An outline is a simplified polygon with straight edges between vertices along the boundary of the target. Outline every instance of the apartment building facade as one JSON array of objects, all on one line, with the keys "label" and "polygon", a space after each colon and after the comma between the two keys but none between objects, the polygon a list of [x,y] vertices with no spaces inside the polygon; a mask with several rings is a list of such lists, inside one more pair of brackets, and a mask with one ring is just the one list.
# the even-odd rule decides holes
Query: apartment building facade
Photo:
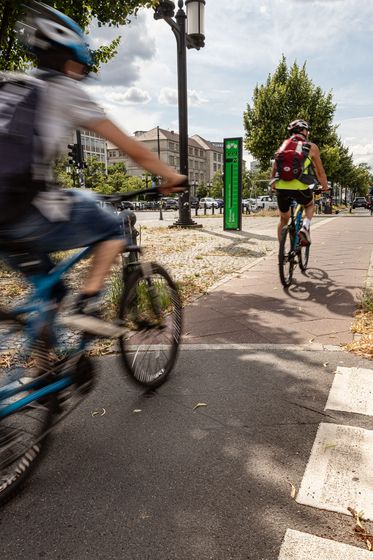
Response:
[{"label": "apartment building facade", "polygon": [[[200,184],[207,184],[211,182],[216,171],[222,171],[223,167],[223,148],[214,144],[204,139],[198,135],[188,138],[188,155],[189,181],[192,186],[196,187]],[[160,159],[180,173],[179,142],[179,135],[174,132],[157,127],[147,131],[139,131],[135,132],[134,137],[154,153],[158,155]],[[145,171],[131,160],[127,155],[122,153],[117,147],[109,143],[107,151],[108,157],[108,165],[118,162],[124,162],[129,175],[142,177]]]}]

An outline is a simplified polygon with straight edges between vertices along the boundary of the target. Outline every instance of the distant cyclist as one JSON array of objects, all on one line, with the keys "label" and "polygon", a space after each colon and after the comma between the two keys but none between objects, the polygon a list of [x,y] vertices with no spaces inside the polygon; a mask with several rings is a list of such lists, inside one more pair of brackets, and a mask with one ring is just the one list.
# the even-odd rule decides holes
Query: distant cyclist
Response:
[{"label": "distant cyclist", "polygon": [[[141,143],[130,138],[110,120],[103,109],[88,95],[79,82],[87,76],[93,61],[83,31],[71,18],[43,3],[28,1],[24,20],[18,24],[19,38],[28,52],[34,56],[38,67],[37,74],[4,74],[0,80],[0,139],[2,154],[0,161],[0,240],[12,249],[22,242],[25,249],[21,255],[10,250],[6,256],[13,266],[26,272],[32,265],[40,273],[47,273],[54,266],[47,253],[94,245],[92,265],[72,314],[78,327],[99,334],[102,322],[98,316],[99,297],[105,278],[117,256],[124,248],[123,233],[120,218],[99,208],[94,198],[86,191],[57,189],[51,168],[57,156],[66,146],[73,131],[78,128],[88,129],[109,140],[141,166],[156,176],[161,176],[164,180],[158,189],[165,195],[181,191],[186,177],[177,173],[161,161]],[[39,94],[35,118],[31,110],[24,110],[37,89]],[[27,146],[31,129],[35,137],[32,143],[32,164],[27,167],[28,150],[21,145]],[[65,296],[65,287],[61,284],[54,295],[57,303]],[[15,125],[6,129],[10,121]]]},{"label": "distant cyclist", "polygon": [[320,157],[320,153],[316,144],[308,141],[309,125],[305,120],[297,119],[289,124],[288,129],[290,136],[281,146],[276,153],[271,176],[272,189],[276,189],[280,218],[278,229],[278,238],[280,239],[282,228],[287,225],[290,217],[290,207],[293,200],[305,207],[305,216],[300,233],[302,246],[311,244],[310,227],[314,211],[313,193],[309,186],[319,182],[323,191],[329,190],[327,179]]}]

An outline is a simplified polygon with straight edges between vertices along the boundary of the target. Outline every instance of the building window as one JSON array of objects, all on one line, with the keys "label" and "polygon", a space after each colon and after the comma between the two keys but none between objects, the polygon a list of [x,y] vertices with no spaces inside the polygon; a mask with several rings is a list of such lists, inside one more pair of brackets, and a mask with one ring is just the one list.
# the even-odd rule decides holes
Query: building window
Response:
[{"label": "building window", "polygon": [[173,155],[169,155],[169,164],[173,166],[175,165],[175,157]]},{"label": "building window", "polygon": [[214,174],[217,170],[217,165],[215,162],[213,165],[213,168]]},{"label": "building window", "polygon": [[175,143],[170,141],[169,141],[168,145],[169,149],[170,150],[174,151],[175,149]]}]

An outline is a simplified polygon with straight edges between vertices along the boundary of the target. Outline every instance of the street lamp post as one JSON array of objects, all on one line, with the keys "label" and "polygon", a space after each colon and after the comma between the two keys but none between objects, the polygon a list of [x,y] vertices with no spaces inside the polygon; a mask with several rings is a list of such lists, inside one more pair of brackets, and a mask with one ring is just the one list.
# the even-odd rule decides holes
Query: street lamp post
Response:
[{"label": "street lamp post", "polygon": [[[184,4],[184,0],[178,0],[178,10],[173,20],[175,5],[172,0],[160,0],[159,5],[156,9],[154,15],[154,19],[164,19],[171,28],[175,36],[177,45],[178,98],[179,128],[179,140],[180,172],[189,179],[188,160],[188,111],[187,88],[187,63],[186,48],[194,48],[198,50],[204,46],[204,16],[205,0],[185,0],[186,12],[183,10]],[[179,219],[175,222],[174,226],[183,227],[201,227],[191,219],[190,194],[189,190],[180,195],[179,212]]]}]

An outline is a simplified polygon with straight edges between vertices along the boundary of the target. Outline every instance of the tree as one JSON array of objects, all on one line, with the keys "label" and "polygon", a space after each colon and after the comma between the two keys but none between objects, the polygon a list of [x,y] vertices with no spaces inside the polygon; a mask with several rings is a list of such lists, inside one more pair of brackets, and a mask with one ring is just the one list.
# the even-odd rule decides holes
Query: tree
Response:
[{"label": "tree", "polygon": [[253,94],[253,103],[247,105],[247,109],[244,113],[244,127],[246,131],[245,142],[246,149],[260,162],[262,169],[267,168],[277,149],[288,135],[287,129],[288,123],[297,118],[303,118],[310,123],[312,140],[321,148],[327,145],[332,145],[336,137],[336,128],[332,123],[336,106],[333,102],[331,92],[325,94],[320,87],[315,86],[307,74],[305,64],[300,68],[295,61],[292,67],[288,68],[285,57],[283,56],[274,74],[268,76],[266,84],[255,87]]},{"label": "tree", "polygon": [[[136,15],[140,7],[151,8],[158,4],[160,0],[128,0],[124,1],[116,0],[51,0],[46,2],[71,17],[76,21],[86,30],[93,19],[97,19],[98,25],[118,26],[128,24],[130,15]],[[30,61],[16,40],[15,26],[17,21],[21,18],[24,0],[0,0],[0,70],[9,70],[24,69]],[[108,62],[116,53],[120,40],[119,36],[109,45],[101,47],[94,52],[95,68],[97,69],[100,63]]]},{"label": "tree", "polygon": [[223,181],[222,173],[221,171],[217,171],[214,175],[212,181],[212,185],[209,191],[210,195],[214,198],[218,198],[219,199],[222,197],[223,187],[224,186]]}]

